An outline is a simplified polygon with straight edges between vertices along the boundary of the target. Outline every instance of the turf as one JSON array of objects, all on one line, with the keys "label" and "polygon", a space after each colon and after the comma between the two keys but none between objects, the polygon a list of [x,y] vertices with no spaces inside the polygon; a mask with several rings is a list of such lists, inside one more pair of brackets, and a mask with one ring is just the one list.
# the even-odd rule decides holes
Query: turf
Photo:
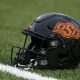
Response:
[{"label": "turf", "polygon": [[13,76],[7,73],[4,73],[0,72],[0,80],[25,80],[23,78],[14,76],[13,74]]},{"label": "turf", "polygon": [[[69,15],[73,17],[77,20],[80,21],[80,8],[79,10],[80,6],[80,0],[0,0],[0,63],[10,64],[10,53],[12,45],[15,44],[22,46],[23,46],[23,43],[25,36],[20,33],[21,30],[26,27],[38,16],[44,13],[49,12],[56,12],[63,13]],[[42,74],[43,75],[51,76],[59,78],[62,78],[64,80],[80,80],[80,67],[77,68],[73,70],[54,70],[56,71],[48,70],[33,70],[35,71]],[[18,80],[22,80],[22,79],[14,77],[6,73],[1,73],[0,71],[0,80],[5,80],[6,77],[6,80],[14,80],[14,79]]]}]

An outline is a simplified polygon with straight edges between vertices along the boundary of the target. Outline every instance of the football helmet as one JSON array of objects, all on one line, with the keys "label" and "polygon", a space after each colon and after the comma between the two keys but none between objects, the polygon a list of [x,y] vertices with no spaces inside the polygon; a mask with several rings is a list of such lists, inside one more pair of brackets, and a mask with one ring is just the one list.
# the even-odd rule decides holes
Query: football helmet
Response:
[{"label": "football helmet", "polygon": [[[24,46],[23,47],[13,46],[11,52],[11,60],[12,64],[18,66],[23,67],[27,67],[44,68],[48,68],[52,69],[57,68],[74,68],[79,65],[80,59],[80,25],[76,20],[69,16],[63,14],[57,13],[47,13],[45,14],[44,14],[35,19],[29,26],[22,30],[22,33],[27,36],[26,37],[24,42]],[[26,48],[26,43],[28,35],[29,36],[30,36],[29,38],[31,39],[30,42]],[[14,48],[20,49],[19,50],[16,54],[17,55],[13,56]]]}]

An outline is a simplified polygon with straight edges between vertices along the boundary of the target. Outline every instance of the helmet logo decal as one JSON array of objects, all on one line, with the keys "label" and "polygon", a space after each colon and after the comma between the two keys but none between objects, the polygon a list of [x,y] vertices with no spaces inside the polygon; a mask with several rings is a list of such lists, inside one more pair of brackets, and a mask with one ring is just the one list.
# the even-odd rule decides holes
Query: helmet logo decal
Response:
[{"label": "helmet logo decal", "polygon": [[79,39],[80,37],[80,30],[79,29],[74,26],[76,25],[74,25],[70,22],[65,23],[61,22],[58,22],[55,27],[52,31],[55,32],[60,33],[63,37],[68,38],[72,38]]}]

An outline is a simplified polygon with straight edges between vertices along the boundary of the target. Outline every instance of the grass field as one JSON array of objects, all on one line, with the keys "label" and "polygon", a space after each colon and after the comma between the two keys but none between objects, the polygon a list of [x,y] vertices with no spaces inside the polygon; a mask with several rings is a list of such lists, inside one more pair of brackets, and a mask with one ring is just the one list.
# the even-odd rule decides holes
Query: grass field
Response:
[{"label": "grass field", "polygon": [[[23,44],[23,43],[25,36],[20,33],[20,31],[33,21],[33,19],[34,19],[38,16],[44,13],[49,12],[57,12],[67,14],[73,17],[80,22],[80,0],[0,0],[0,63],[9,64],[10,64],[10,53],[12,45],[15,44],[22,46]],[[80,65],[79,67],[73,70],[66,70],[68,69],[62,70],[54,70],[56,71],[48,70],[34,70],[35,72],[40,73],[43,75],[50,76],[63,79],[64,80],[80,80]],[[7,73],[4,73],[0,72],[0,80],[23,80],[22,78],[18,78]]]}]

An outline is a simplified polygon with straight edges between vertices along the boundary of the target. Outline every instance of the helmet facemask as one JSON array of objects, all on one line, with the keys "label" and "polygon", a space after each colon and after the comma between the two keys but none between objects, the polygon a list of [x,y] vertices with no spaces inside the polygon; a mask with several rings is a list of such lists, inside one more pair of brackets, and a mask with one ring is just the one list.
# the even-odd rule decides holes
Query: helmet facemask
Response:
[{"label": "helmet facemask", "polygon": [[[35,66],[39,67],[43,67],[47,66],[48,63],[46,57],[46,52],[50,50],[48,49],[55,48],[59,47],[59,40],[56,39],[56,37],[52,38],[47,38],[47,39],[43,36],[41,34],[41,37],[39,36],[40,37],[36,36],[40,34],[35,33],[35,35],[28,33],[30,34],[26,34],[24,29],[23,33],[27,35],[26,36],[24,43],[24,47],[23,48],[15,46],[12,47],[11,58],[12,63],[15,64],[17,63],[18,66],[18,64],[23,65],[29,65],[29,63],[32,67],[32,65]],[[13,56],[13,51],[14,47],[19,48],[19,51],[16,55],[15,59],[13,60],[12,54]],[[26,49],[26,43],[28,35],[30,39],[31,37],[31,40]],[[30,30],[25,31],[27,32]],[[30,32],[32,33],[31,30]]]}]

